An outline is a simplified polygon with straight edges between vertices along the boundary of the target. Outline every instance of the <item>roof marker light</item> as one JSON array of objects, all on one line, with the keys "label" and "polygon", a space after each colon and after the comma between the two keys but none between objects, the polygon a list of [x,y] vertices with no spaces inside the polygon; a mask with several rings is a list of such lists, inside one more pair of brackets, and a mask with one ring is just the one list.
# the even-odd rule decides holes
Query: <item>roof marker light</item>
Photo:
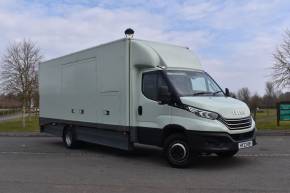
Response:
[{"label": "roof marker light", "polygon": [[124,33],[125,33],[126,38],[130,39],[133,38],[134,34],[134,30],[130,28],[127,28]]}]

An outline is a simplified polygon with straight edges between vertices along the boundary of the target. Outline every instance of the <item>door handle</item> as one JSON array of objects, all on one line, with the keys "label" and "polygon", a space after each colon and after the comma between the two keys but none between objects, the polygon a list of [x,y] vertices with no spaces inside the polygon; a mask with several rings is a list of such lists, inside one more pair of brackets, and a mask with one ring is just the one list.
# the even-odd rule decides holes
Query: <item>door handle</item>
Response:
[{"label": "door handle", "polygon": [[105,109],[103,111],[104,116],[105,115],[110,115],[110,111]]},{"label": "door handle", "polygon": [[142,115],[143,111],[143,110],[142,106],[138,106],[138,115]]}]

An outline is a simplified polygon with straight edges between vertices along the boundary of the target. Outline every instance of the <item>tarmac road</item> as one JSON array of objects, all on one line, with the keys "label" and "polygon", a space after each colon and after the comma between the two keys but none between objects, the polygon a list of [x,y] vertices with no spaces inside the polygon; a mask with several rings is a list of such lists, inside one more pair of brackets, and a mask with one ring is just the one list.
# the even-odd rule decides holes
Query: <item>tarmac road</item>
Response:
[{"label": "tarmac road", "polygon": [[162,157],[162,152],[157,148],[138,146],[136,152],[131,154],[109,148],[93,145],[84,145],[80,150],[69,150],[64,148],[60,139],[52,137],[8,137],[0,136],[0,192],[7,193],[51,193],[112,192],[132,192],[137,193],[141,192],[160,193],[198,192],[219,193],[226,192],[230,193],[241,192],[267,192],[271,193],[282,192],[290,192],[290,136],[258,136],[258,145],[253,148],[241,151],[234,159],[224,160],[214,156],[202,156],[191,168],[183,169],[177,169],[169,167]]}]

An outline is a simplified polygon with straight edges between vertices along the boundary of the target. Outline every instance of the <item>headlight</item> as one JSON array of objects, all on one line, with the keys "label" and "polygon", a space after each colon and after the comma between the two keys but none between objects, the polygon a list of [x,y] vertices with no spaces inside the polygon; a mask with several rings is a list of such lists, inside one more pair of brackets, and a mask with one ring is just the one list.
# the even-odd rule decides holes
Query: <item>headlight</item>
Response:
[{"label": "headlight", "polygon": [[209,119],[213,120],[217,119],[219,115],[216,113],[203,110],[197,109],[193,107],[189,106],[185,107],[187,108],[187,110],[191,112],[200,117]]}]

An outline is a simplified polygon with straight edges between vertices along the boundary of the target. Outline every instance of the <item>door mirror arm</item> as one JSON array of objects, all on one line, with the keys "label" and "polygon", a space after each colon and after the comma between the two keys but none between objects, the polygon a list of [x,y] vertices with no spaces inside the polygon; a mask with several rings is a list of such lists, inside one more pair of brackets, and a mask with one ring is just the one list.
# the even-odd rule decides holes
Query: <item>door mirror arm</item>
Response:
[{"label": "door mirror arm", "polygon": [[225,96],[228,97],[230,96],[230,93],[228,88],[225,88]]}]

